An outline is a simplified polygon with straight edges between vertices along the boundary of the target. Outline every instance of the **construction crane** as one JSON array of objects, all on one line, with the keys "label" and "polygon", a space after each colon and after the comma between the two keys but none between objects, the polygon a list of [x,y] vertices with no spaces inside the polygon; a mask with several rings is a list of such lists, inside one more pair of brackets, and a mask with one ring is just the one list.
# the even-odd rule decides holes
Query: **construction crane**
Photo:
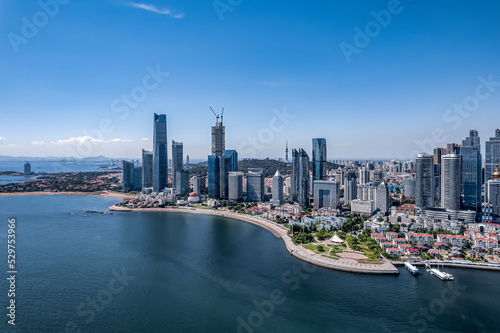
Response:
[{"label": "construction crane", "polygon": [[217,121],[218,124],[219,120],[220,117],[221,122],[222,124],[223,120],[224,107],[223,106],[222,111],[220,115],[215,112],[212,108],[213,107],[209,107],[210,109],[216,117]]}]

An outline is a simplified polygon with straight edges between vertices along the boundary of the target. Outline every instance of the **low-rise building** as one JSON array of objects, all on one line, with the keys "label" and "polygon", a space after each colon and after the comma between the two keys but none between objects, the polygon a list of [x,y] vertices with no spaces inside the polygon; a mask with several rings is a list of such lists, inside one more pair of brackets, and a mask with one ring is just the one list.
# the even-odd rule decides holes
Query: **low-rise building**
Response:
[{"label": "low-rise building", "polygon": [[400,256],[402,255],[402,251],[398,248],[391,247],[393,248],[389,248],[385,251],[389,254],[387,255],[393,255]]},{"label": "low-rise building", "polygon": [[498,248],[498,241],[497,239],[489,238],[478,238],[474,239],[474,244],[485,248],[486,249],[491,249]]},{"label": "low-rise building", "polygon": [[458,245],[462,246],[465,242],[469,241],[469,238],[467,236],[457,235],[441,234],[437,236],[437,241],[441,242],[454,245]]},{"label": "low-rise building", "polygon": [[405,233],[405,237],[408,242],[415,243],[424,243],[433,244],[434,242],[434,237],[432,234],[418,233],[407,233],[406,235]]}]

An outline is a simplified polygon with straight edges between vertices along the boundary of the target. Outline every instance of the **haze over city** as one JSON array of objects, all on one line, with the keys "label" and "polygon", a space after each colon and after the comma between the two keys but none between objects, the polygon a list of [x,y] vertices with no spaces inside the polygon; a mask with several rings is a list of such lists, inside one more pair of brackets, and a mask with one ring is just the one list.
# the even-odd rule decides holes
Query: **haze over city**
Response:
[{"label": "haze over city", "polygon": [[[94,2],[60,2],[57,8],[49,8],[46,21],[39,13],[45,10],[36,2],[3,2],[0,6],[1,27],[0,55],[4,61],[0,63],[0,109],[3,116],[0,131],[0,155],[21,156],[98,156],[138,158],[141,148],[152,149],[152,117],[154,112],[167,114],[169,140],[181,141],[192,159],[205,159],[210,151],[210,128],[216,121],[208,106],[219,112],[225,107],[226,147],[239,150],[240,158],[259,157],[283,158],[286,139],[290,147],[311,150],[311,137],[325,137],[328,143],[328,158],[414,158],[416,153],[462,140],[470,129],[477,129],[482,140],[494,136],[495,128],[489,120],[498,114],[500,75],[498,64],[500,28],[500,3],[493,1],[472,2],[384,1],[337,1],[328,3],[247,1],[228,7],[215,6],[213,2],[157,1],[147,4],[115,0]],[[82,154],[74,154],[81,142],[91,143],[91,149]],[[275,122],[278,113],[291,115],[288,122]]]}]

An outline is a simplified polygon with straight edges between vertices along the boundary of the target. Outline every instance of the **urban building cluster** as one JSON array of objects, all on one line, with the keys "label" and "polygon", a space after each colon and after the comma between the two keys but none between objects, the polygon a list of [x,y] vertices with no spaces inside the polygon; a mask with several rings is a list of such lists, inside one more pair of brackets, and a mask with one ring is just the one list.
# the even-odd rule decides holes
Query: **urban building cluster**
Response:
[{"label": "urban building cluster", "polygon": [[413,223],[415,229],[444,230],[457,233],[463,225],[477,222],[500,223],[500,175],[497,164],[500,159],[500,130],[496,130],[495,136],[486,141],[486,155],[483,163],[480,138],[477,131],[473,130],[460,144],[450,143],[444,148],[436,148],[433,155],[422,153],[413,161],[358,161],[348,160],[334,161],[340,166],[336,169],[328,169],[326,138],[312,138],[312,161],[304,148],[291,149],[291,161],[288,160],[288,142],[285,151],[286,172],[276,170],[273,177],[265,178],[264,169],[250,167],[245,172],[239,171],[237,150],[226,150],[224,116],[215,113],[216,119],[215,125],[211,127],[211,152],[208,156],[207,177],[189,173],[183,162],[183,142],[172,141],[172,158],[169,168],[166,115],[154,114],[153,151],[142,150],[142,165],[129,161],[123,161],[123,187],[125,191],[137,190],[154,199],[153,205],[167,202],[193,203],[204,202],[214,207],[223,202],[237,202],[255,203],[252,207],[246,207],[251,214],[264,214],[272,219],[276,216],[295,219],[294,214],[284,214],[279,207],[292,206],[316,210],[326,209],[338,213],[348,211],[362,215],[382,217],[389,223]]}]

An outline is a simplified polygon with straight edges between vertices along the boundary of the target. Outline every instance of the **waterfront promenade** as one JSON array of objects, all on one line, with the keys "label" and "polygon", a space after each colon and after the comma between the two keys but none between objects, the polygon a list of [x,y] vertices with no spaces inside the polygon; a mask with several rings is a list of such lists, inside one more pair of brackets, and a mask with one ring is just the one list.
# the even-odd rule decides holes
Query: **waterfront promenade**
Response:
[{"label": "waterfront promenade", "polygon": [[373,274],[399,274],[399,270],[386,259],[381,263],[368,264],[359,262],[355,259],[347,258],[341,258],[337,260],[325,257],[321,254],[315,254],[299,245],[295,245],[288,234],[288,229],[280,224],[258,217],[225,211],[220,211],[208,209],[186,208],[130,208],[113,205],[108,209],[112,211],[147,212],[170,212],[215,215],[237,219],[257,225],[270,231],[277,237],[282,239],[289,253],[301,260],[326,268],[356,273]]},{"label": "waterfront promenade", "polygon": [[[500,271],[500,265],[491,264],[483,263],[468,263],[449,261],[431,261],[427,262],[432,266],[452,267],[457,268],[479,269],[480,270],[489,270]],[[416,262],[410,261],[413,266],[424,266],[426,262],[422,261]],[[395,266],[404,266],[404,261],[390,261]]]}]

